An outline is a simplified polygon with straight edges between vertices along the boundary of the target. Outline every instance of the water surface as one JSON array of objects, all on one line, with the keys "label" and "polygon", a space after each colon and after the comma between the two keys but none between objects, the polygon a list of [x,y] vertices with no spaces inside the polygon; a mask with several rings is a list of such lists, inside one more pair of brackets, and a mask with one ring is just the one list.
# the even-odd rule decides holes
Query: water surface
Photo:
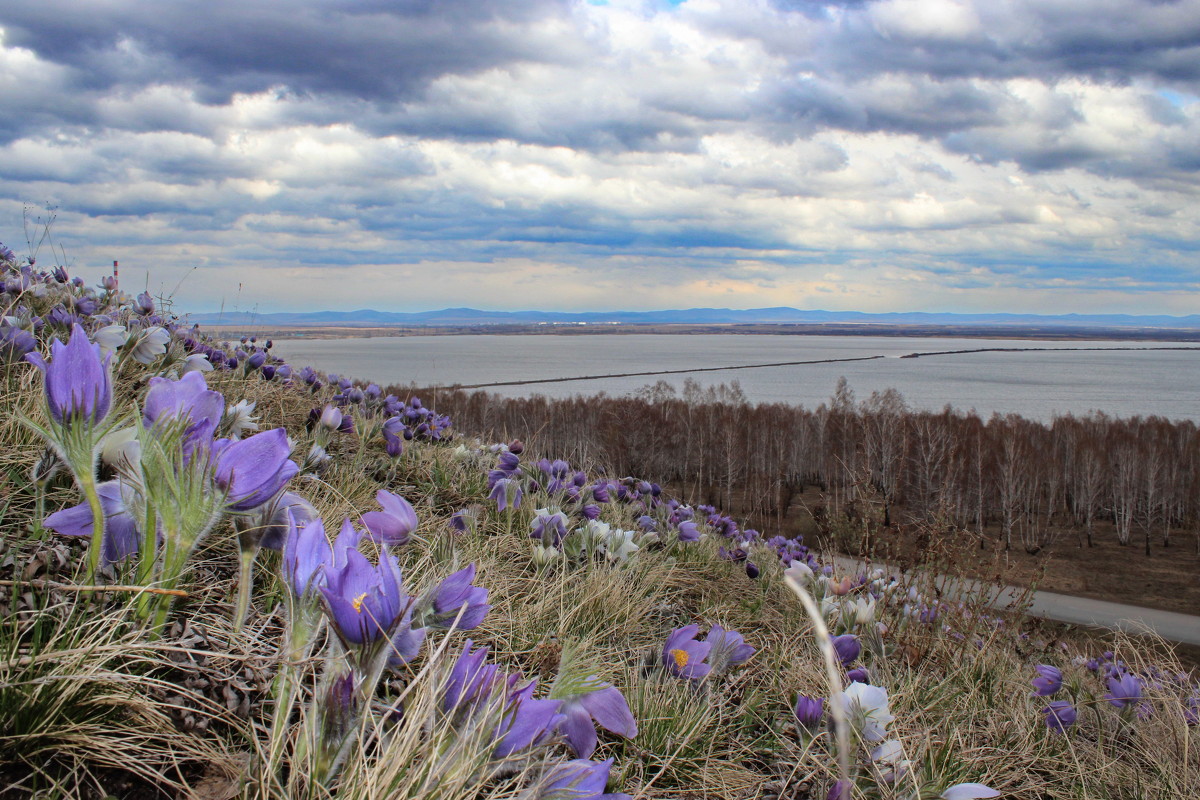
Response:
[{"label": "water surface", "polygon": [[[679,388],[689,376],[704,386],[738,381],[751,402],[780,402],[814,407],[828,400],[842,375],[861,400],[875,391],[897,388],[913,407],[937,411],[948,405],[986,415],[1013,413],[1046,421],[1056,414],[1102,411],[1115,416],[1153,415],[1200,421],[1200,350],[1156,350],[1162,343],[1117,341],[1071,342],[1038,340],[776,335],[679,335],[623,334],[619,335],[466,335],[284,340],[276,343],[275,352],[292,363],[386,384],[446,385],[487,383],[758,364],[773,362],[885,356],[875,360],[666,375],[661,378]],[[506,396],[598,394],[625,395],[659,379],[653,375],[496,387],[488,390]],[[903,354],[988,348],[1047,348],[1051,351],[969,353],[900,359]],[[1071,350],[1082,346],[1104,350]]]}]

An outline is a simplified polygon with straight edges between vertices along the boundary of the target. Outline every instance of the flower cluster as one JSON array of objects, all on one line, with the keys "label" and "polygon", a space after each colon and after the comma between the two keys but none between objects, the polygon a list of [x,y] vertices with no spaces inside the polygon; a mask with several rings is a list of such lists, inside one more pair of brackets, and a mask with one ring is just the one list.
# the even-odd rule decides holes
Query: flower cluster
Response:
[{"label": "flower cluster", "polygon": [[1200,684],[1187,675],[1167,673],[1151,665],[1137,672],[1109,650],[1097,657],[1089,659],[1076,659],[1074,666],[1085,666],[1085,674],[1076,670],[1064,673],[1063,668],[1045,664],[1034,665],[1035,676],[1032,680],[1033,698],[1049,698],[1064,693],[1068,699],[1054,699],[1040,709],[1046,726],[1052,733],[1065,734],[1079,721],[1081,707],[1097,708],[1108,707],[1115,710],[1121,720],[1130,721],[1148,718],[1154,714],[1157,703],[1148,695],[1152,690],[1162,702],[1173,695],[1188,726],[1197,726],[1197,709],[1200,705]]}]

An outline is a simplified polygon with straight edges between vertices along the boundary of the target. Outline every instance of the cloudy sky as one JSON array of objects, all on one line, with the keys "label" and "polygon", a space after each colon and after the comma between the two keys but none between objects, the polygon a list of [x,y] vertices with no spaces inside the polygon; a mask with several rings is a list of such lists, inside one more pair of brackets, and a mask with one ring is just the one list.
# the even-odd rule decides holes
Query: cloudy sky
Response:
[{"label": "cloudy sky", "polygon": [[788,306],[845,310],[1196,313],[1200,299],[1200,0],[891,0],[820,3],[806,0],[442,0],[5,0],[0,5],[0,239],[25,255],[24,209],[58,208],[52,232],[77,273],[93,280],[120,258],[123,286],[171,294],[185,310],[428,309],[462,305],[495,309],[581,309]]}]

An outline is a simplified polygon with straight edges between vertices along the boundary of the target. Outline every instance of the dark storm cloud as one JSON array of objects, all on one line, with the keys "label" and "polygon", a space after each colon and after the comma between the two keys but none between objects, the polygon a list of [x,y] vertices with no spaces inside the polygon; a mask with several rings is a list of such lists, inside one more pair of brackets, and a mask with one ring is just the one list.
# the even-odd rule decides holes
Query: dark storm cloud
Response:
[{"label": "dark storm cloud", "polygon": [[31,49],[46,60],[74,67],[79,88],[98,90],[175,81],[198,87],[207,101],[219,102],[235,92],[256,92],[282,84],[297,92],[330,93],[390,101],[413,96],[430,80],[444,74],[470,72],[518,61],[569,58],[555,37],[529,23],[564,14],[564,4],[555,0],[523,0],[519,4],[492,0],[456,0],[452,3],[316,0],[302,4],[283,0],[217,0],[209,2],[164,2],[160,0],[117,0],[100,4],[87,0],[7,0],[0,8],[0,23],[9,33],[9,43]]},{"label": "dark storm cloud", "polygon": [[[857,4],[841,15],[816,45],[819,55],[812,60],[849,78],[888,72],[907,72],[942,78],[971,77],[998,78],[1029,77],[1044,79],[1078,76],[1121,83],[1138,76],[1195,86],[1200,77],[1200,5],[1193,0],[1150,2],[1146,0],[1028,0],[1024,2],[961,4],[912,2],[903,4],[879,3]],[[793,53],[802,63],[813,56],[812,51]],[[972,27],[960,24],[968,20],[978,23]]]}]

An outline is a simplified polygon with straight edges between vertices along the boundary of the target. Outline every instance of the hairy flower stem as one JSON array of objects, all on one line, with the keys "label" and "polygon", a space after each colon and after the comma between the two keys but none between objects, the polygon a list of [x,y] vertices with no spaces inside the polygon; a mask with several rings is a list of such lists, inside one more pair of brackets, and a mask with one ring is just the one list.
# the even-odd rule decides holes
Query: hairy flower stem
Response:
[{"label": "hairy flower stem", "polygon": [[46,538],[47,530],[42,523],[46,516],[45,509],[45,487],[43,483],[39,482],[35,486],[34,494],[35,504],[35,515],[33,521],[33,526],[35,538],[41,540]]},{"label": "hairy flower stem", "polygon": [[93,469],[86,472],[76,472],[76,478],[92,513],[93,521],[92,533],[88,553],[88,583],[95,583],[104,542],[105,524],[105,515],[101,504]]},{"label": "hairy flower stem", "polygon": [[[162,577],[160,589],[175,589],[189,553],[186,549],[181,548],[179,543],[180,535],[176,529],[166,529],[164,533],[164,551]],[[155,632],[162,630],[166,623],[171,606],[171,595],[142,595],[151,598],[149,606],[153,607],[154,617],[152,628]]]},{"label": "hairy flower stem", "polygon": [[233,622],[235,631],[240,631],[243,627],[249,611],[253,583],[254,565],[259,548],[255,546],[250,547],[242,547],[239,551],[239,564],[238,593],[234,613]]},{"label": "hairy flower stem", "polygon": [[[140,552],[137,570],[137,582],[143,586],[148,586],[152,583],[157,552],[157,514],[152,504],[147,504]],[[142,603],[142,598],[139,598],[138,613],[142,617],[148,616],[145,612],[146,607]]]},{"label": "hairy flower stem", "polygon": [[284,748],[289,738],[291,716],[301,684],[301,670],[310,657],[324,619],[319,610],[310,603],[302,603],[289,593],[288,598],[289,613],[283,651],[279,669],[273,687],[275,702],[272,718],[267,759],[267,765],[281,765]]}]

